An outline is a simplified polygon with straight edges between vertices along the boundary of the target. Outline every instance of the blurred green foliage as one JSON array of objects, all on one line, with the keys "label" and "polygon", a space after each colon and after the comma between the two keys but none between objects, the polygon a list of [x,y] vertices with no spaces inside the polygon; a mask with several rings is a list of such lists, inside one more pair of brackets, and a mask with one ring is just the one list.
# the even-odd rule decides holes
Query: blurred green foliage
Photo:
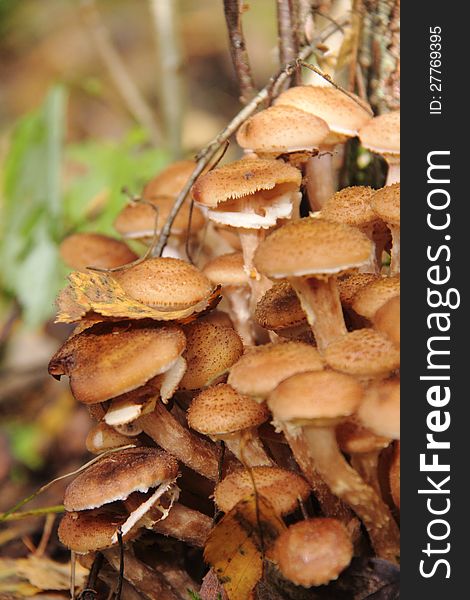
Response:
[{"label": "blurred green foliage", "polygon": [[3,297],[16,298],[21,307],[25,323],[31,326],[38,326],[53,314],[55,295],[65,283],[66,270],[59,257],[58,246],[63,238],[69,233],[86,230],[113,234],[112,222],[127,198],[121,193],[124,185],[138,194],[144,182],[152,177],[170,160],[163,150],[149,147],[146,135],[141,129],[132,130],[122,141],[87,140],[79,143],[65,144],[67,93],[63,87],[55,86],[49,93],[40,107],[19,120],[11,134],[8,152],[3,164],[0,230],[0,290]]}]

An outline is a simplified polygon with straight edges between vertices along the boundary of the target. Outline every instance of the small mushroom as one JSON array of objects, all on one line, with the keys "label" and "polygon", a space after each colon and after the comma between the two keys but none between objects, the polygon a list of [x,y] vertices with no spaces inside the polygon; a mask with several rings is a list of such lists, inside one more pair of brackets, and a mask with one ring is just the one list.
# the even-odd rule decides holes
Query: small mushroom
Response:
[{"label": "small mushroom", "polygon": [[329,518],[317,518],[301,521],[289,526],[276,540],[272,553],[282,575],[287,579],[306,588],[323,585],[338,578],[340,574],[351,562],[353,555],[353,545],[346,527],[337,520]]},{"label": "small mushroom", "polygon": [[397,110],[374,117],[361,128],[359,132],[359,136],[362,146],[373,153],[382,155],[388,163],[388,172],[386,181],[386,185],[390,185],[400,181],[400,111]]},{"label": "small mushroom", "polygon": [[354,268],[358,268],[369,263],[373,253],[373,246],[369,239],[360,231],[348,226],[319,219],[305,218],[285,225],[271,233],[259,246],[254,258],[255,266],[260,272],[273,279],[287,279],[295,290],[305,312],[320,351],[324,351],[330,343],[342,337],[346,331],[336,280],[337,276]]},{"label": "small mushroom", "polygon": [[139,257],[123,242],[105,235],[93,233],[76,233],[65,238],[60,245],[60,255],[64,262],[71,268],[75,270],[83,271],[90,267],[95,267],[109,269],[122,266],[132,262]]},{"label": "small mushroom", "polygon": [[88,451],[94,454],[99,454],[110,449],[116,448],[127,445],[131,443],[135,445],[142,445],[137,437],[130,440],[128,436],[121,434],[112,427],[103,422],[99,422],[92,427],[89,432],[86,439],[86,447]]},{"label": "small mushroom", "polygon": [[373,196],[371,200],[371,205],[373,210],[380,219],[387,225],[391,232],[392,238],[391,260],[390,269],[390,275],[397,275],[400,271],[400,183],[394,183],[378,190]]},{"label": "small mushroom", "polygon": [[259,404],[249,397],[240,394],[229,385],[223,383],[218,385],[207,388],[194,398],[188,411],[188,423],[190,427],[216,441],[222,440],[237,458],[244,464],[251,467],[261,465],[273,465],[273,461],[268,457],[257,434],[257,428],[269,419],[269,412],[264,404]]},{"label": "small mushroom", "polygon": [[396,275],[391,277],[382,277],[375,280],[361,288],[355,295],[352,304],[352,309],[359,315],[365,318],[370,324],[376,312],[390,299],[400,295],[400,278]]},{"label": "small mushroom", "polygon": [[376,330],[384,334],[398,347],[400,346],[400,296],[398,295],[389,300],[377,311],[373,317],[373,323]]}]

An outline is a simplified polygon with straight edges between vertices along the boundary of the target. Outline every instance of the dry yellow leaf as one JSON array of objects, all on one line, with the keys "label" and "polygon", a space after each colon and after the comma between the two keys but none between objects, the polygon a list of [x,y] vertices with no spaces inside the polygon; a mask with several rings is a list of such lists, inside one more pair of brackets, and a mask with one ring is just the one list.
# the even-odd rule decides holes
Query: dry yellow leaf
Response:
[{"label": "dry yellow leaf", "polygon": [[124,319],[143,319],[148,318],[160,321],[168,321],[172,320],[185,321],[192,320],[193,316],[216,306],[220,299],[220,285],[205,299],[197,304],[184,309],[173,311],[165,311],[149,306],[137,301],[128,295],[109,273],[91,272],[74,272],[69,275],[70,285],[61,292],[57,300],[58,311],[56,322],[74,323],[89,313],[96,313],[103,316]]},{"label": "dry yellow leaf", "polygon": [[285,528],[283,521],[276,514],[267,499],[253,494],[247,498],[241,501],[228,513],[222,519],[212,531],[207,541],[204,552],[204,558],[213,568],[227,595],[230,600],[246,600],[251,597],[251,593],[263,574],[263,560],[265,552],[272,546],[275,540]]}]

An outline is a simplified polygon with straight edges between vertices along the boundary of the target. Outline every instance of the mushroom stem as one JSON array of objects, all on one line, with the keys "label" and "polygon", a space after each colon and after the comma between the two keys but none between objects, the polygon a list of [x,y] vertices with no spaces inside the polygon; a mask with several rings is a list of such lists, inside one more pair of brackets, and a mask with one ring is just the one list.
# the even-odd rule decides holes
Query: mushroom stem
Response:
[{"label": "mushroom stem", "polygon": [[344,321],[343,313],[336,281],[334,277],[330,277],[324,280],[319,278],[289,277],[289,281],[296,292],[311,328],[319,350],[322,351],[331,343],[346,334],[347,330]]},{"label": "mushroom stem", "polygon": [[[134,554],[129,550],[125,550],[124,555],[124,578],[149,600],[181,600],[181,598],[170,585],[166,579],[160,572],[153,569],[136,558]],[[120,565],[120,559],[119,548],[111,548],[102,552],[106,559],[115,571],[119,571]]]},{"label": "mushroom stem", "polygon": [[396,562],[400,552],[398,528],[390,513],[389,509],[372,487],[366,484],[357,473],[347,462],[338,447],[334,427],[303,426],[303,435],[317,470],[332,492],[347,503],[353,509],[363,522],[369,534],[372,545],[377,555],[381,558]]},{"label": "mushroom stem", "polygon": [[326,201],[336,192],[337,185],[335,175],[335,171],[333,165],[331,148],[321,150],[319,154],[309,158],[306,164],[307,188],[307,193],[311,210],[315,212],[321,210]]},{"label": "mushroom stem", "polygon": [[[156,532],[164,535],[172,537],[196,547],[203,547],[213,526],[213,519],[200,512],[189,508],[179,503],[175,503],[166,518],[152,524],[151,529]],[[150,519],[155,516],[159,518],[156,510],[151,510],[148,515]]]},{"label": "mushroom stem", "polygon": [[373,487],[377,494],[381,495],[381,492],[378,474],[378,466],[381,450],[375,450],[363,453],[359,453],[351,455],[351,465],[359,474],[366,483]]},{"label": "mushroom stem", "polygon": [[239,231],[240,242],[242,247],[244,265],[244,269],[248,276],[251,293],[249,306],[251,315],[254,314],[257,303],[271,285],[271,283],[265,276],[258,273],[253,264],[253,260],[255,252],[259,244],[265,237],[265,229],[248,229],[240,228]]},{"label": "mushroom stem", "polygon": [[390,275],[396,275],[400,273],[400,226],[389,225],[392,236],[391,260],[390,269]]},{"label": "mushroom stem", "polygon": [[388,165],[388,169],[386,181],[385,186],[400,182],[400,163],[387,161]]},{"label": "mushroom stem", "polygon": [[236,331],[242,339],[245,345],[254,345],[255,341],[251,322],[250,307],[250,290],[245,286],[238,287],[232,286],[226,290],[226,295],[228,302],[230,311],[230,315],[234,323]]},{"label": "mushroom stem", "polygon": [[223,441],[232,453],[239,459],[241,463],[248,467],[263,466],[275,466],[274,462],[270,459],[263,447],[262,443],[255,430],[249,429],[239,433],[230,435],[223,436]]},{"label": "mushroom stem", "polygon": [[155,409],[152,413],[142,416],[139,421],[143,431],[164,449],[186,465],[202,475],[214,481],[218,481],[218,452],[215,445],[198,437],[182,426],[164,406],[161,402],[157,402]]}]

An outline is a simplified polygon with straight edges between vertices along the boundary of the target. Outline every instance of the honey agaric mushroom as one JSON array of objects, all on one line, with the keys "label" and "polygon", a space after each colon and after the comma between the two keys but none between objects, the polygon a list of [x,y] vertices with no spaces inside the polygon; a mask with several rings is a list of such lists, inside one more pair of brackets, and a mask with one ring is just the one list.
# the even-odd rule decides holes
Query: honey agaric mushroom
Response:
[{"label": "honey agaric mushroom", "polygon": [[277,538],[272,553],[281,573],[287,579],[306,588],[323,585],[338,578],[339,574],[349,565],[353,556],[353,545],[346,527],[336,519],[326,518],[317,518],[301,521],[290,526]]},{"label": "honey agaric mushroom", "polygon": [[109,268],[119,267],[132,262],[138,258],[136,254],[123,242],[105,235],[90,233],[76,233],[65,238],[60,245],[60,254],[65,263],[72,269],[83,271],[88,267]]},{"label": "honey agaric mushroom", "polygon": [[227,299],[230,313],[235,324],[237,330],[246,345],[252,345],[254,341],[252,326],[250,322],[250,288],[249,279],[244,267],[243,254],[239,251],[215,257],[204,266],[203,272],[215,286],[221,284],[223,296]]},{"label": "honey agaric mushroom", "polygon": [[236,139],[239,146],[247,152],[253,152],[263,158],[275,158],[282,155],[300,154],[305,156],[305,161],[312,153],[317,154],[321,144],[330,133],[328,126],[324,120],[314,115],[290,106],[272,106],[257,113],[245,121],[237,131]]},{"label": "honey agaric mushroom", "polygon": [[373,153],[382,155],[388,163],[388,169],[386,185],[390,185],[400,181],[400,111],[397,110],[374,117],[360,129],[359,136],[362,146]]},{"label": "honey agaric mushroom", "polygon": [[360,289],[356,294],[352,303],[352,309],[359,315],[365,318],[370,322],[373,318],[376,312],[390,299],[400,295],[400,279],[397,275],[390,277],[381,277]]},{"label": "honey agaric mushroom", "polygon": [[314,115],[324,120],[330,129],[330,133],[323,141],[320,147],[320,155],[311,158],[307,163],[307,189],[312,210],[320,210],[328,198],[332,196],[338,187],[332,157],[348,139],[356,136],[361,128],[371,119],[372,113],[370,106],[355,95],[355,100],[334,87],[325,87],[306,85],[292,87],[282,93],[275,101],[275,106],[285,105],[294,107]]},{"label": "honey agaric mushroom", "polygon": [[271,229],[282,219],[290,218],[301,199],[300,191],[301,175],[299,170],[279,160],[247,158],[218,168],[198,178],[192,189],[193,198],[201,206],[206,207],[208,218],[217,224],[235,227],[239,233],[244,259],[244,267],[248,275],[252,291],[253,313],[255,304],[265,290],[260,289],[261,284],[259,275],[253,271],[253,255],[266,230]]},{"label": "honey agaric mushroom", "polygon": [[280,515],[285,515],[297,509],[299,499],[306,500],[311,492],[309,485],[301,476],[291,471],[277,467],[257,466],[248,470],[240,469],[233,472],[216,485],[214,495],[215,503],[220,510],[227,513],[241,500],[254,493],[264,497],[270,502],[275,512]]},{"label": "honey agaric mushroom", "polygon": [[337,283],[341,302],[348,326],[348,329],[356,329],[364,327],[368,324],[365,319],[356,314],[352,307],[353,302],[356,295],[360,290],[379,278],[379,275],[375,273],[365,273],[353,272],[337,279]]},{"label": "honey agaric mushroom", "polygon": [[256,268],[265,275],[273,279],[287,279],[295,290],[305,312],[320,351],[324,351],[330,343],[342,337],[346,331],[336,280],[336,276],[349,270],[363,266],[370,262],[373,251],[373,244],[361,231],[345,225],[314,218],[304,218],[286,225],[272,232],[258,247],[254,260]]},{"label": "honey agaric mushroom", "polygon": [[129,296],[142,303],[159,309],[163,311],[170,311],[194,307],[197,313],[197,306],[204,305],[213,291],[210,282],[204,274],[194,266],[182,260],[168,257],[148,259],[126,270],[114,273],[113,276]]},{"label": "honey agaric mushroom", "polygon": [[[145,493],[151,490],[151,495],[123,520],[115,518],[113,522],[119,521],[123,536],[127,535],[150,508],[160,501],[165,494],[170,498],[178,498],[178,489],[175,482],[178,474],[178,465],[176,459],[164,451],[153,448],[131,448],[107,455],[77,476],[65,490],[64,499],[64,506],[67,513],[81,513],[85,511],[91,515],[94,510],[106,506],[106,511],[113,508],[113,503],[124,500],[134,492],[139,491]],[[70,514],[59,529],[59,537],[62,531],[71,533],[74,518],[79,518]],[[105,517],[100,521],[103,526],[103,535],[100,536],[100,540],[106,539],[110,531]],[[111,537],[109,545],[117,542],[117,526]],[[69,543],[74,540],[68,536]],[[61,538],[65,544],[66,539]]]},{"label": "honey agaric mushroom", "polygon": [[359,408],[357,416],[362,425],[377,435],[386,437],[396,440],[400,440],[400,382],[396,379],[388,379],[390,380],[375,382],[369,385],[365,393],[364,399]]},{"label": "honey agaric mushroom", "polygon": [[228,370],[240,357],[243,353],[243,343],[236,331],[230,328],[205,322],[200,320],[196,320],[184,328],[187,342],[186,350],[183,355],[187,364],[187,369],[179,385],[181,390],[198,390],[219,381],[225,376]]},{"label": "honey agaric mushroom", "polygon": [[194,161],[190,160],[183,160],[174,162],[169,165],[149,181],[144,187],[142,195],[144,199],[149,200],[164,196],[175,198],[179,194],[190,177],[196,165]]},{"label": "honey agaric mushroom", "polygon": [[339,449],[336,439],[335,428],[337,424],[354,413],[362,400],[363,392],[361,384],[353,377],[332,371],[318,371],[295,375],[284,381],[270,394],[268,401],[275,423],[291,437],[299,437],[313,460],[315,467],[332,492],[349,505],[361,519],[367,529],[374,549],[379,557],[395,561],[399,553],[398,530],[388,508],[372,487],[365,483],[354,469],[349,465]]},{"label": "honey agaric mushroom", "polygon": [[279,344],[266,344],[252,349],[231,366],[227,383],[241,394],[250,396],[259,402],[263,402],[274,388],[283,380],[294,374],[307,371],[324,369],[324,362],[317,349],[305,343],[297,341],[287,341]]},{"label": "honey agaric mushroom", "polygon": [[400,296],[398,295],[389,300],[377,311],[373,317],[374,328],[378,331],[386,335],[396,346],[400,347]]},{"label": "honey agaric mushroom", "polygon": [[332,368],[338,371],[355,376],[364,381],[383,378],[388,376],[400,367],[400,356],[399,349],[384,335],[372,329],[364,328],[349,333],[329,346],[326,350],[324,357],[327,364]]},{"label": "honey agaric mushroom", "polygon": [[336,193],[327,200],[319,214],[324,219],[358,228],[362,232],[374,243],[375,251],[375,256],[369,265],[360,268],[361,271],[375,273],[380,272],[381,266],[381,258],[384,247],[383,239],[376,240],[374,234],[379,217],[372,209],[370,201],[375,192],[371,187],[363,186],[352,186],[344,188]]},{"label": "honey agaric mushroom", "polygon": [[273,461],[268,457],[257,434],[257,428],[269,419],[269,412],[264,404],[259,404],[251,398],[240,394],[229,385],[223,383],[207,388],[194,398],[188,411],[188,423],[190,427],[216,441],[222,440],[237,458],[244,464],[250,467],[261,465],[273,465]]},{"label": "honey agaric mushroom", "polygon": [[372,208],[379,218],[387,225],[391,232],[392,238],[391,260],[390,269],[390,274],[394,275],[400,272],[400,183],[395,183],[382,188],[375,193],[371,200],[371,204]]},{"label": "honey agaric mushroom", "polygon": [[289,283],[285,282],[281,282],[273,285],[263,296],[258,302],[256,308],[254,315],[254,319],[260,326],[277,334],[278,336],[289,339],[301,339],[306,338],[312,342],[312,335],[305,314],[295,291]]},{"label": "honey agaric mushroom", "polygon": [[49,363],[49,372],[57,377],[65,374],[70,376],[70,386],[75,398],[84,404],[93,404],[105,401],[139,388],[154,377],[169,370],[176,362],[185,348],[186,342],[183,331],[177,325],[167,324],[165,326],[124,322],[105,326],[95,326],[75,336],[60,349]]}]

